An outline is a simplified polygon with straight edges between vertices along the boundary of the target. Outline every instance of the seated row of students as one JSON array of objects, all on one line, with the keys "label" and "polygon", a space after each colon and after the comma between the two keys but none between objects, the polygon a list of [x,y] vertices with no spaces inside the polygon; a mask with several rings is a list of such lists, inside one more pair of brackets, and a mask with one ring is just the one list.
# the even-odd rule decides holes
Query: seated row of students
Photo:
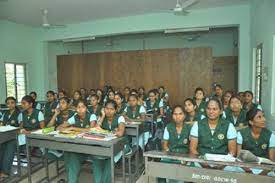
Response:
[{"label": "seated row of students", "polygon": [[[165,128],[163,138],[163,150],[171,152],[188,154],[195,156],[203,155],[207,153],[216,154],[223,154],[225,155],[230,154],[234,156],[238,155],[242,149],[248,150],[257,156],[268,158],[273,161],[275,161],[275,136],[271,131],[266,128],[266,120],[262,110],[255,108],[250,109],[245,116],[248,123],[248,127],[241,129],[238,133],[234,128],[233,124],[222,117],[222,104],[217,98],[211,98],[206,105],[206,117],[194,123],[193,125],[185,122],[187,116],[183,107],[179,106],[175,106],[172,113],[172,120]],[[227,167],[224,170],[241,171],[239,170],[261,174],[271,173],[260,170],[256,171],[253,169],[246,169]],[[165,182],[165,179],[159,179],[159,182]],[[207,167],[210,165],[200,165],[199,166]],[[169,161],[167,162],[179,163],[181,162]]]}]

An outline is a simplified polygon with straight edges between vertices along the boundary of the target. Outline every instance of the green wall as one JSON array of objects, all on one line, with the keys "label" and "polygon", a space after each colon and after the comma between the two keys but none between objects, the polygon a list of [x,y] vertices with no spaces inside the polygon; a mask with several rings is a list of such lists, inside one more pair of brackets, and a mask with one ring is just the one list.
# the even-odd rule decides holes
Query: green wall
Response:
[{"label": "green wall", "polygon": [[262,104],[268,121],[267,121],[269,128],[275,130],[275,42],[274,38],[275,34],[275,0],[252,0],[251,7],[251,48],[256,48],[258,44],[263,43],[263,66],[268,67],[267,76],[267,80],[263,80],[263,92],[262,96],[263,100]]},{"label": "green wall", "polygon": [[44,63],[42,58],[43,52],[43,48],[42,50],[43,45],[41,41],[40,41],[42,33],[37,29],[32,28],[24,25],[17,24],[6,21],[0,21],[0,82],[0,102],[3,103],[5,99],[6,95],[5,85],[4,64],[6,62],[23,63],[27,64],[27,77],[28,81],[27,92],[34,90],[38,92],[41,96],[44,92],[44,86],[43,82],[44,78],[44,70],[42,64]]}]

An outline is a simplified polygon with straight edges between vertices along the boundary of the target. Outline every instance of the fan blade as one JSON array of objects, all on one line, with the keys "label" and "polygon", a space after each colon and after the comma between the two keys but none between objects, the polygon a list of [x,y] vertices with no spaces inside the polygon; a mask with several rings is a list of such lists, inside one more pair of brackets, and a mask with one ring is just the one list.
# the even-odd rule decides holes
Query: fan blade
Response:
[{"label": "fan blade", "polygon": [[187,0],[181,4],[182,9],[185,9],[189,7],[198,2],[198,0]]}]

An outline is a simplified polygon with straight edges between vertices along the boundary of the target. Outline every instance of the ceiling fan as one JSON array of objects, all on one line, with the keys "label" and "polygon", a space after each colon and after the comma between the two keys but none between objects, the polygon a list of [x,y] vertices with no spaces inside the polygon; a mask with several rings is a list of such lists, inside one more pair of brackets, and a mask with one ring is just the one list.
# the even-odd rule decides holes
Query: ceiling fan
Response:
[{"label": "ceiling fan", "polygon": [[42,27],[45,28],[49,29],[54,28],[52,29],[59,28],[63,28],[67,26],[63,25],[53,25],[49,23],[48,18],[48,10],[46,9],[42,9]]},{"label": "ceiling fan", "polygon": [[172,9],[173,13],[176,15],[187,15],[189,12],[186,10],[190,7],[195,4],[199,2],[199,0],[185,0],[183,3],[179,0],[177,0],[177,2],[175,8]]}]

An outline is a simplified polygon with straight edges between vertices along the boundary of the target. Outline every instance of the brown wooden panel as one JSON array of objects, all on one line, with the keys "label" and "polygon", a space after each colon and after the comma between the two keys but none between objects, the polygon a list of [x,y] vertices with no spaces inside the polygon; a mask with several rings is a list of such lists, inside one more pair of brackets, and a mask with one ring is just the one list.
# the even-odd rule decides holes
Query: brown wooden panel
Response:
[{"label": "brown wooden panel", "polygon": [[220,83],[223,86],[224,90],[228,90],[237,91],[238,89],[238,57],[236,56],[228,56],[226,57],[214,57],[213,60],[213,76],[214,82]]},{"label": "brown wooden panel", "polygon": [[71,95],[74,90],[84,87],[88,89],[93,88],[101,88],[105,85],[111,85],[117,88],[123,88],[126,86],[133,88],[137,88],[143,86],[148,90],[162,85],[166,87],[170,95],[170,100],[171,104],[183,104],[184,99],[193,95],[193,92],[196,87],[203,87],[208,93],[213,81],[212,77],[213,73],[212,52],[211,48],[187,48],[185,49],[165,49],[149,50],[135,51],[113,52],[95,53],[71,55],[58,56],[58,87],[67,90]]}]

